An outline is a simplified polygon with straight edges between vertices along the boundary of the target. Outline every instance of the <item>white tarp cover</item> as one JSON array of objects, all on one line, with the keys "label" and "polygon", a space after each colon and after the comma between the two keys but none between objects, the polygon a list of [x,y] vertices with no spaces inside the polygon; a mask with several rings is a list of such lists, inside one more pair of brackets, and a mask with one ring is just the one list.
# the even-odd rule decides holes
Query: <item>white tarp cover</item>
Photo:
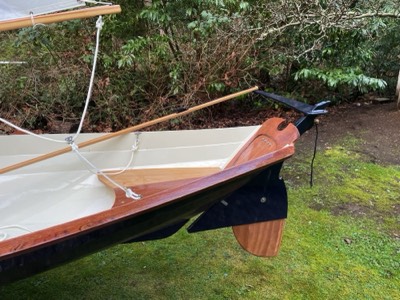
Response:
[{"label": "white tarp cover", "polygon": [[78,0],[13,0],[0,0],[0,21],[30,16],[32,12],[34,16],[44,14],[50,13],[73,8],[86,5],[85,3]]}]

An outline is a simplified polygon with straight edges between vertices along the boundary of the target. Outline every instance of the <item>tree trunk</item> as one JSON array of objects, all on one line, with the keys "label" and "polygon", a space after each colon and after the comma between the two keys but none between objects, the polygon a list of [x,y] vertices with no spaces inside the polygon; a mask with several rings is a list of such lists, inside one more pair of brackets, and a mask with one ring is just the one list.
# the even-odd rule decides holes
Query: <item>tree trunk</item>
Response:
[{"label": "tree trunk", "polygon": [[399,72],[398,80],[396,90],[396,96],[398,97],[397,100],[397,107],[400,111],[400,70]]}]

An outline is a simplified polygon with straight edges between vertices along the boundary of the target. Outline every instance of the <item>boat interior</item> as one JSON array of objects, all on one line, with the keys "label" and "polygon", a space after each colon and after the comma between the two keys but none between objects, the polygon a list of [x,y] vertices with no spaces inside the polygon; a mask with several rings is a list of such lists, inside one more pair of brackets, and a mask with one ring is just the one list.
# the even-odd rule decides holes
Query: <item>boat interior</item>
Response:
[{"label": "boat interior", "polygon": [[[146,195],[181,184],[187,180],[213,174],[225,168],[236,154],[256,132],[260,126],[250,126],[233,128],[133,133],[124,135],[80,149],[80,154],[88,161],[82,161],[82,157],[71,152],[32,164],[0,175],[0,241],[15,237],[104,211],[134,200],[124,197],[118,200],[115,196],[115,181],[124,186],[139,186],[138,193]],[[45,140],[38,140],[34,136],[15,135],[11,136],[0,136],[0,146],[2,150],[0,161],[1,168],[65,147],[65,143],[59,144]],[[93,139],[101,134],[81,134],[76,142]],[[44,135],[63,142],[68,135]]]}]

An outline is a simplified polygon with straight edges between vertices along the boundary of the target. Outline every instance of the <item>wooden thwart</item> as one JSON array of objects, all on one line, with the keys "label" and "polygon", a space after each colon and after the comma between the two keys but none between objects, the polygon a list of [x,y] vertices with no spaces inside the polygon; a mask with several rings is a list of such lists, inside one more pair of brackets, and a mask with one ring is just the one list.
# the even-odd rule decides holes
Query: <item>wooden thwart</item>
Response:
[{"label": "wooden thwart", "polygon": [[[175,188],[177,188],[186,184],[190,181],[196,180],[198,178],[214,174],[220,172],[222,169],[215,167],[201,167],[197,168],[168,168],[162,169],[158,168],[150,169],[129,169],[119,174],[114,174],[111,172],[103,172],[114,181],[121,185],[133,188],[135,192],[142,196],[142,200],[146,200],[148,197],[160,192]],[[116,194],[114,205],[114,207],[122,205],[132,202],[125,197],[118,197]],[[117,187],[103,176],[97,176],[101,182],[113,189],[117,189]]]},{"label": "wooden thwart", "polygon": [[[146,169],[130,169],[123,172],[119,174],[113,175],[112,172],[104,172],[107,176],[111,178],[115,181],[124,186],[134,187],[134,186],[157,183],[164,182],[187,179],[197,178],[217,173],[222,169],[215,167],[203,167],[201,168],[168,168],[160,169],[162,168]],[[112,183],[102,176],[98,176],[100,181],[112,188],[117,188]]]},{"label": "wooden thwart", "polygon": [[[74,10],[58,13],[48,14],[46,15],[34,16],[33,20],[35,24],[48,24],[61,22],[70,20],[88,18],[97,16],[101,15],[121,13],[121,9],[119,5],[107,5],[105,6],[99,6],[90,8]],[[13,30],[33,26],[32,19],[31,17],[24,17],[22,18],[14,19],[12,20],[0,21],[0,31]]]}]

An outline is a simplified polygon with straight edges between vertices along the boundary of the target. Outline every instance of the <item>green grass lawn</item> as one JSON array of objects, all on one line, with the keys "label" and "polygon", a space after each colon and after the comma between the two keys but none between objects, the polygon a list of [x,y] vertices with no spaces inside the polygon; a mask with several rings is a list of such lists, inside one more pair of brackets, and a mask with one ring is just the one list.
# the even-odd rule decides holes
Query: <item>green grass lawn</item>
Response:
[{"label": "green grass lawn", "polygon": [[346,140],[340,145],[321,151],[317,158],[314,188],[310,188],[305,174],[309,161],[309,157],[298,157],[286,162],[284,175],[287,180],[289,199],[289,214],[279,257],[267,259],[251,256],[238,246],[229,228],[190,235],[183,230],[168,239],[142,243],[120,245],[50,271],[0,288],[0,299],[400,299],[400,222],[399,218],[400,204],[400,166],[383,166],[371,163],[364,157],[348,149],[353,149],[358,141]]}]

